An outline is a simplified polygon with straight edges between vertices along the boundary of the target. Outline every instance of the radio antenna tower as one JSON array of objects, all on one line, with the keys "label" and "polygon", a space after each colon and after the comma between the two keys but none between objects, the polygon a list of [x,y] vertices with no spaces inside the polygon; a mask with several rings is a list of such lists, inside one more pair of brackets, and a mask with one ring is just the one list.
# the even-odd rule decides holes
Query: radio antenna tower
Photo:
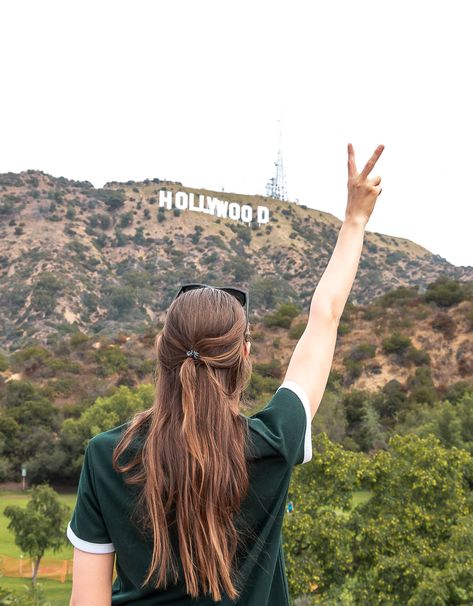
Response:
[{"label": "radio antenna tower", "polygon": [[266,196],[283,201],[287,201],[286,180],[284,169],[282,151],[282,139],[281,124],[279,120],[279,147],[277,160],[274,164],[275,168],[275,175],[267,181],[266,190]]}]

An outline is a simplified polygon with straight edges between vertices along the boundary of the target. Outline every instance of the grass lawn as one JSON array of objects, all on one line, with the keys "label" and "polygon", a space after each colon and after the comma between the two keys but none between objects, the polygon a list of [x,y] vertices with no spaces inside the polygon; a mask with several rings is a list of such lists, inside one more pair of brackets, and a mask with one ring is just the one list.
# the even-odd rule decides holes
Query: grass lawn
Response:
[{"label": "grass lawn", "polygon": [[[31,491],[27,490],[24,492],[19,491],[12,492],[0,491],[0,554],[20,558],[21,550],[15,545],[13,533],[7,529],[9,521],[3,514],[4,509],[9,505],[17,505],[21,507],[25,507],[30,497]],[[65,546],[58,551],[47,550],[44,557],[50,557],[56,559],[72,559],[73,549],[71,544],[68,541]],[[71,515],[76,498],[76,493],[59,495],[60,501],[70,507]]]},{"label": "grass lawn", "polygon": [[[30,497],[31,491],[27,489],[25,492],[19,491],[0,491],[0,555],[2,555],[18,558],[21,553],[20,549],[15,545],[13,533],[6,529],[9,521],[3,514],[4,509],[9,505],[17,505],[21,507],[25,507]],[[71,582],[67,581],[64,583],[49,579],[43,579],[39,575],[38,582],[44,590],[44,594],[51,603],[52,606],[68,606],[71,592]],[[72,560],[73,548],[68,541],[59,551],[55,552],[51,550],[46,551],[45,557],[61,560],[67,559]],[[5,577],[0,577],[0,586],[6,589],[18,589],[30,583],[26,578]],[[76,493],[62,494],[59,497],[61,502],[69,506],[71,513],[76,499]]]},{"label": "grass lawn", "polygon": [[[69,581],[63,584],[57,581],[46,579],[39,579],[37,584],[43,588],[46,599],[50,601],[52,606],[68,606],[71,593],[71,582]],[[28,579],[7,577],[0,577],[0,586],[8,590],[18,590],[29,584]]]},{"label": "grass lawn", "polygon": [[[24,508],[30,497],[30,491],[20,492],[6,492],[0,491],[0,555],[6,555],[12,557],[19,557],[21,552],[19,548],[15,545],[13,533],[7,530],[8,520],[3,514],[4,508],[8,505],[18,505]],[[50,601],[52,606],[68,606],[71,592],[71,581],[61,583],[57,581],[39,577],[38,582],[43,587],[46,598]],[[27,578],[0,577],[0,585],[6,589],[18,589],[28,584]],[[65,559],[72,559],[73,549],[69,542],[59,551],[54,553],[49,549],[44,556],[60,560]],[[368,491],[358,491],[353,494],[352,502],[354,507],[368,500],[372,494]],[[71,514],[76,498],[76,493],[60,495],[60,501],[70,506]]]}]

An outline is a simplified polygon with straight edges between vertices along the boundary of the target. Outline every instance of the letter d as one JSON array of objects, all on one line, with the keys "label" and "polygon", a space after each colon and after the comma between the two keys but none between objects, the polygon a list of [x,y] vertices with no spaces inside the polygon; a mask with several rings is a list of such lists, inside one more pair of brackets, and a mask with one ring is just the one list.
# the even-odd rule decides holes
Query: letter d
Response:
[{"label": "letter d", "polygon": [[258,206],[257,209],[257,222],[260,223],[267,223],[269,220],[269,210],[267,207],[263,206]]}]

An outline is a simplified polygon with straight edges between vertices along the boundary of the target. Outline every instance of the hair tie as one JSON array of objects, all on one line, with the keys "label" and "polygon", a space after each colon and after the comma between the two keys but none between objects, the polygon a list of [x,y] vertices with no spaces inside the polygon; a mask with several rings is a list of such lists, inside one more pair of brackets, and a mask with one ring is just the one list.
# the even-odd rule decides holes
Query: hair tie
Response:
[{"label": "hair tie", "polygon": [[191,349],[186,352],[186,355],[189,357],[194,357],[192,358],[197,359],[199,357],[199,353],[196,351]]}]

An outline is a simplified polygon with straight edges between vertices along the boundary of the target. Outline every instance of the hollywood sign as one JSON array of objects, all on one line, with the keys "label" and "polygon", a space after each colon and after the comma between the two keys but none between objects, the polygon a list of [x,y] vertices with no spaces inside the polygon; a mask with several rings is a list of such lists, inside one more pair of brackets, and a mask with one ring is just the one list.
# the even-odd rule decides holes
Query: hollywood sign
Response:
[{"label": "hollywood sign", "polygon": [[[246,204],[241,205],[235,202],[223,201],[217,198],[200,194],[196,196],[192,193],[178,191],[174,195],[172,191],[160,190],[159,195],[159,207],[164,207],[168,209],[176,208],[182,210],[188,210],[216,216],[222,218],[228,218],[249,223],[253,220],[253,210],[251,206]],[[258,206],[256,210],[256,214],[255,221],[260,224],[269,222],[269,209],[264,206]]]}]

